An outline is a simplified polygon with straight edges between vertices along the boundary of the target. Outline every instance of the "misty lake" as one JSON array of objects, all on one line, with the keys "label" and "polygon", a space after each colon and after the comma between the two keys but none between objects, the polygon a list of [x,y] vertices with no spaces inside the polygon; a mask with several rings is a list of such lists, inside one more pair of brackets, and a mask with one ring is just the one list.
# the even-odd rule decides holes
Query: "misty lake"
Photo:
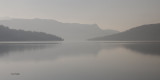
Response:
[{"label": "misty lake", "polygon": [[139,43],[119,42],[113,43],[115,42],[64,42],[42,43],[3,43],[4,42],[0,43],[0,80],[160,80],[160,43],[156,42],[155,43],[147,42]]}]

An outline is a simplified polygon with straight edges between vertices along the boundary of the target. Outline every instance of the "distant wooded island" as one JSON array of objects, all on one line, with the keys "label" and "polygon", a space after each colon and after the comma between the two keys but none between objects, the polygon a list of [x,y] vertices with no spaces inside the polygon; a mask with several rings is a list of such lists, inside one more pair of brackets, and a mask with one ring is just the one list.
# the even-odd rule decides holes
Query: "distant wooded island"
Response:
[{"label": "distant wooded island", "polygon": [[10,28],[3,25],[0,25],[0,41],[63,41],[63,39],[55,35],[48,34],[43,32],[28,31],[14,29],[10,29]]}]

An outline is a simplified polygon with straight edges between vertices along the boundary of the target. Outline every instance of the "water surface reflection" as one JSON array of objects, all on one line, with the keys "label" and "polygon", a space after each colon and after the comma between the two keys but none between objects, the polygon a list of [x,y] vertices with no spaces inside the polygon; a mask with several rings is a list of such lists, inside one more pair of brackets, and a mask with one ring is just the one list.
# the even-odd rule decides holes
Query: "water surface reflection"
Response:
[{"label": "water surface reflection", "polygon": [[16,44],[8,43],[10,44],[4,43],[2,44],[0,44],[0,56],[2,56],[13,53],[14,52],[22,52],[23,53],[25,51],[32,50],[43,49],[50,46],[46,45],[47,44],[22,44],[24,43],[20,44]]},{"label": "water surface reflection", "polygon": [[[159,52],[159,44],[143,43],[144,44],[122,43],[113,43],[91,42],[84,42],[68,43],[62,42],[64,43],[56,44],[1,44],[0,47],[0,54],[2,54],[0,58],[0,80],[160,80],[160,57],[159,55],[154,55],[160,53]],[[148,54],[152,55],[152,54],[155,56],[150,56],[142,55],[140,54]],[[12,74],[20,74],[18,75],[10,75]]]},{"label": "water surface reflection", "polygon": [[160,55],[160,43],[157,42],[157,43],[152,42],[154,43],[149,42],[151,43],[132,43],[124,44],[124,48],[125,46],[126,48],[131,50],[134,51],[135,51],[142,54],[151,55],[158,55],[156,56]]}]

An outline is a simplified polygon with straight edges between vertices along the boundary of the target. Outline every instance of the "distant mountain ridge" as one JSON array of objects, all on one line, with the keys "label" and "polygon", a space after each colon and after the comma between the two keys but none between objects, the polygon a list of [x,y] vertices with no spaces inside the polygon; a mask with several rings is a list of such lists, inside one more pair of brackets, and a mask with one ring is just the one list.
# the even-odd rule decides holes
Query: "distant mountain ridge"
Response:
[{"label": "distant mountain ridge", "polygon": [[17,29],[21,29],[34,31],[47,32],[47,33],[56,35],[61,37],[65,39],[66,40],[77,40],[75,41],[83,40],[87,40],[94,37],[109,35],[116,33],[118,33],[118,31],[112,30],[103,30],[98,27],[98,25],[94,24],[87,24],[71,23],[65,23],[59,22],[55,20],[47,19],[40,19],[36,18],[38,19],[16,19],[4,20],[0,20],[0,24],[7,25],[5,26],[10,26],[10,28]]},{"label": "distant mountain ridge", "polygon": [[107,36],[102,37],[98,37],[90,39],[89,40],[104,41],[160,41],[160,23],[156,24],[152,24],[144,25],[130,29],[126,31],[119,33]]},{"label": "distant mountain ridge", "polygon": [[48,34],[41,32],[26,31],[22,30],[11,29],[5,26],[1,25],[0,26],[0,41],[63,41],[63,39],[59,37],[54,35]]}]

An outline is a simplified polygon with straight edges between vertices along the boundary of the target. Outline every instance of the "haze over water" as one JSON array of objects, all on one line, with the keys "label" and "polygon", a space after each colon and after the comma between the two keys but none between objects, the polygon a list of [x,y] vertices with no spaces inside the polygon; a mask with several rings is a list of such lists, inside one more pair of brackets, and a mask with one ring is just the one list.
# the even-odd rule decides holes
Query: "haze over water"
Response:
[{"label": "haze over water", "polygon": [[1,43],[0,46],[0,80],[160,80],[160,43],[153,43],[149,42],[141,43],[126,43],[122,42],[120,43],[98,42],[63,42],[61,43],[57,42],[59,43],[45,44],[36,43],[29,44],[19,43]]}]

